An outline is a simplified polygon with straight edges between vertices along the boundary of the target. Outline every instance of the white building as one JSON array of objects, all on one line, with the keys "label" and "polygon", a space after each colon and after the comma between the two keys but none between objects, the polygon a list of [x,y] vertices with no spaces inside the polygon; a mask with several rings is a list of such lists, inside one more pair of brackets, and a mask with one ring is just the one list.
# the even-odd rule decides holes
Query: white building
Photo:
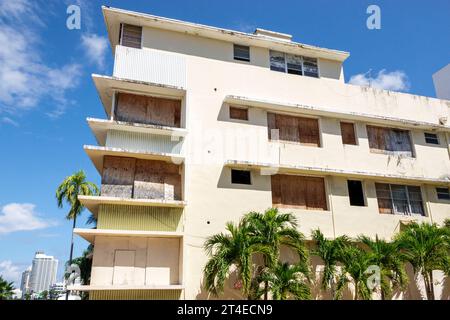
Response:
[{"label": "white building", "polygon": [[29,283],[30,290],[34,293],[38,293],[45,290],[49,290],[50,286],[56,282],[56,277],[58,264],[58,260],[51,256],[45,255],[44,252],[37,252],[33,260]]},{"label": "white building", "polygon": [[437,98],[450,100],[450,63],[432,75],[436,92],[436,94]]},{"label": "white building", "polygon": [[31,267],[30,265],[22,274],[20,288],[22,295],[25,295],[30,289],[30,279],[31,271]]}]

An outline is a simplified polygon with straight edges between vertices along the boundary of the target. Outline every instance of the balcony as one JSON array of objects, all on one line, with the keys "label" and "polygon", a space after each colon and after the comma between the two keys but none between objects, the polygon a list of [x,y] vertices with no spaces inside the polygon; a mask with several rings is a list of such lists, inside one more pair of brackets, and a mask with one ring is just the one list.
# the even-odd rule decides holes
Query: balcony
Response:
[{"label": "balcony", "polygon": [[120,290],[180,290],[184,289],[183,282],[183,234],[179,232],[146,231],[126,230],[90,229],[75,229],[74,233],[95,244],[90,286],[72,286],[70,290],[89,291]]},{"label": "balcony", "polygon": [[114,77],[151,83],[155,83],[169,86],[186,88],[186,63],[185,58],[180,55],[162,52],[157,50],[149,49],[138,49],[117,45],[115,48],[115,60],[113,74]]},{"label": "balcony", "polygon": [[[101,160],[100,171],[102,176],[101,196],[80,196],[79,199],[90,211],[97,215],[99,206],[109,204],[116,205],[152,206],[178,208],[183,208],[185,204],[182,193],[182,166],[169,162],[158,160],[153,160],[120,156],[105,155],[96,157]],[[96,166],[100,165],[99,160]]]}]

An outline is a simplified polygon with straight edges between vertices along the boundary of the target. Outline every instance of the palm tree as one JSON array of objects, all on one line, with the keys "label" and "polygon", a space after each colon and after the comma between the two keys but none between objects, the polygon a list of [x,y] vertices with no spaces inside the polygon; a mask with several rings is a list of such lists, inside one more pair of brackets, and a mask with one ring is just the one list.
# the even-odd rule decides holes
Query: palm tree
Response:
[{"label": "palm tree", "polygon": [[[264,267],[269,268],[273,267],[277,262],[279,258],[281,246],[289,247],[297,253],[299,257],[299,264],[302,264],[305,269],[308,270],[308,251],[305,245],[305,238],[303,234],[297,230],[297,224],[295,216],[290,213],[280,213],[277,208],[269,208],[262,214],[258,212],[250,212],[243,217],[249,224],[250,231],[257,242],[266,246],[272,250],[268,254],[264,255]],[[268,282],[265,282],[264,297],[266,301],[268,297]]]},{"label": "palm tree", "polygon": [[432,270],[442,270],[448,274],[450,267],[449,248],[450,248],[448,228],[440,228],[435,224],[424,223],[420,224],[415,223],[411,223],[401,233],[397,235],[396,240],[402,253],[403,258],[411,264],[416,275],[419,274],[423,277],[428,300],[435,300]]},{"label": "palm tree", "polygon": [[366,272],[371,264],[370,255],[362,249],[354,245],[347,245],[342,250],[340,254],[342,262],[343,268],[342,272],[338,280],[336,292],[336,298],[340,299],[342,296],[342,292],[344,288],[348,283],[352,282],[354,286],[354,300],[362,299],[367,300],[371,299],[372,290],[368,287],[368,277],[371,275]]},{"label": "palm tree", "polygon": [[330,288],[333,297],[335,297],[335,278],[337,274],[337,270],[336,269],[337,265],[341,259],[341,254],[346,246],[350,244],[349,238],[346,236],[341,236],[334,239],[326,239],[322,232],[318,229],[312,232],[312,237],[316,245],[314,249],[312,250],[312,254],[318,257],[323,261],[324,267],[323,275],[321,283],[321,288],[324,290]]},{"label": "palm tree", "polygon": [[374,240],[366,236],[359,236],[358,239],[369,248],[369,259],[371,264],[376,265],[380,268],[381,299],[385,300],[386,298],[390,299],[392,294],[392,289],[398,288],[404,290],[407,282],[407,275],[405,269],[404,263],[401,256],[396,242],[389,242],[378,238],[377,234]]},{"label": "palm tree", "polygon": [[252,278],[253,264],[252,259],[255,253],[267,254],[271,254],[270,249],[263,245],[257,242],[255,238],[251,235],[247,221],[242,219],[238,225],[228,222],[226,226],[227,233],[220,233],[212,236],[207,239],[204,246],[207,254],[210,258],[204,268],[205,288],[211,293],[217,296],[223,292],[225,282],[229,275],[231,267],[235,265],[239,280],[242,284],[242,290],[244,295],[248,296]]},{"label": "palm tree", "polygon": [[13,282],[7,282],[1,275],[0,277],[0,300],[6,300],[12,298],[12,297],[14,293],[14,289]]},{"label": "palm tree", "polygon": [[[73,252],[73,230],[76,226],[76,218],[80,215],[84,208],[78,198],[79,195],[84,195],[89,196],[94,195],[98,195],[99,191],[97,186],[94,183],[86,181],[86,174],[81,170],[74,174],[65,178],[62,183],[58,187],[56,193],[57,204],[59,208],[63,208],[63,203],[66,202],[71,207],[66,217],[69,220],[73,220],[73,224],[71,240],[71,244],[69,260],[69,266],[72,262]],[[66,299],[68,299],[69,290],[66,294]]]},{"label": "palm tree", "polygon": [[283,263],[277,262],[273,267],[264,270],[260,277],[262,281],[268,283],[268,286],[274,300],[285,300],[289,299],[302,300],[307,300],[311,299],[311,293],[308,284],[309,269],[306,265],[302,263],[294,265],[290,265],[289,263]]}]

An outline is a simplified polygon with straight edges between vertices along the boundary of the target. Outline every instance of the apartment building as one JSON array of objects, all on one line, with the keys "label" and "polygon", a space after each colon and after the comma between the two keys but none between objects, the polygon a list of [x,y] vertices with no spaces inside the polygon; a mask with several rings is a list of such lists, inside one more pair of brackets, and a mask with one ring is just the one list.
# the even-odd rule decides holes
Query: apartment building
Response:
[{"label": "apartment building", "polygon": [[29,273],[28,287],[28,291],[37,294],[43,291],[49,290],[50,286],[56,282],[56,278],[58,265],[58,260],[52,256],[46,255],[43,251],[38,251],[35,255],[32,262],[31,273]]},{"label": "apartment building", "polygon": [[[273,206],[296,215],[302,232],[309,237],[312,229],[319,228],[330,238],[345,234],[352,237],[362,234],[390,239],[406,223],[413,221],[443,222],[450,214],[449,101],[420,96],[349,85],[344,82],[343,63],[350,53],[293,42],[291,35],[260,29],[251,34],[106,7],[102,8],[114,57],[113,76],[92,75],[107,119],[87,119],[99,146],[84,146],[85,150],[102,177],[101,196],[80,197],[81,202],[98,218],[97,229],[75,229],[77,234],[95,245],[90,285],[72,288],[90,291],[90,299],[209,299],[202,286],[202,270],[207,258],[202,247],[206,238],[224,230],[225,222],[239,220],[247,211],[262,211]],[[239,290],[226,288],[224,298],[240,298]],[[411,289],[403,298],[417,298],[419,293]]]}]

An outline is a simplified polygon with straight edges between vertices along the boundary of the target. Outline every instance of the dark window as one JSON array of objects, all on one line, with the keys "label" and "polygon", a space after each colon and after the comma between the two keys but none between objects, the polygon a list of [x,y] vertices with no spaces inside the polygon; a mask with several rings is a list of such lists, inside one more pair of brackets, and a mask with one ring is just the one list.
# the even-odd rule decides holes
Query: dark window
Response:
[{"label": "dark window", "polygon": [[142,32],[142,27],[138,26],[130,25],[126,24],[122,24],[121,26],[120,39],[120,44],[124,46],[136,48],[141,48]]},{"label": "dark window", "polygon": [[438,199],[445,200],[450,200],[450,193],[449,188],[438,188],[440,187],[436,188],[437,196]]},{"label": "dark window", "polygon": [[250,50],[249,46],[245,46],[239,45],[234,44],[234,58],[235,60],[246,61],[250,61]]},{"label": "dark window", "polygon": [[357,145],[356,140],[354,125],[353,123],[342,122],[340,123],[342,140],[343,144]]},{"label": "dark window", "polygon": [[286,57],[287,69],[287,73],[292,74],[302,75],[302,60],[301,56],[299,56],[287,54]]},{"label": "dark window", "polygon": [[230,112],[229,117],[230,115],[230,119],[244,120],[248,120],[248,109],[235,107],[230,106],[229,110]]},{"label": "dark window", "polygon": [[425,139],[426,143],[430,144],[434,144],[438,145],[439,143],[438,136],[436,134],[430,133],[424,133],[425,137]]},{"label": "dark window", "polygon": [[231,172],[231,183],[236,184],[245,184],[250,185],[251,183],[251,176],[250,171],[242,170],[238,170],[232,169]]},{"label": "dark window", "polygon": [[364,196],[363,192],[362,183],[361,181],[351,180],[347,181],[349,197],[351,206],[365,206]]}]

